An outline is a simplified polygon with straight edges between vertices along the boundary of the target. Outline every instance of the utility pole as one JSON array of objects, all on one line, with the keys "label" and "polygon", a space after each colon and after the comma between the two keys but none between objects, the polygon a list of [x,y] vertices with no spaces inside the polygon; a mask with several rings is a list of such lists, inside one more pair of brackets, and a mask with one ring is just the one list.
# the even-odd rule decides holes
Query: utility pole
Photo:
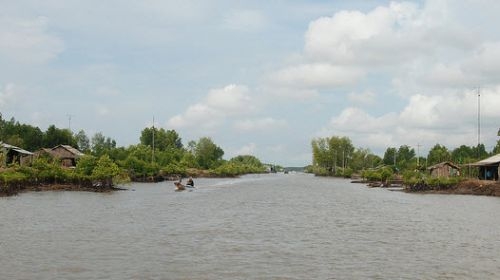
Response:
[{"label": "utility pole", "polygon": [[152,133],[152,163],[154,163],[154,159],[155,147],[155,138],[154,140],[155,133],[155,129],[154,124],[155,120],[154,119],[154,114],[153,116]]},{"label": "utility pole", "polygon": [[71,140],[72,135],[71,128],[71,119],[73,115],[69,114],[67,114],[68,120],[68,128],[69,134],[68,145],[72,145]]},{"label": "utility pole", "polygon": [[478,159],[480,159],[480,153],[479,149],[480,143],[480,127],[481,129],[480,122],[480,104],[481,106],[480,99],[480,87],[477,88],[478,102],[478,142],[477,147]]},{"label": "utility pole", "polygon": [[419,166],[419,149],[421,145],[418,143],[417,146],[417,168],[421,168]]},{"label": "utility pole", "polygon": [[70,132],[71,130],[71,119],[73,115],[69,114],[67,114],[68,120],[68,128]]}]

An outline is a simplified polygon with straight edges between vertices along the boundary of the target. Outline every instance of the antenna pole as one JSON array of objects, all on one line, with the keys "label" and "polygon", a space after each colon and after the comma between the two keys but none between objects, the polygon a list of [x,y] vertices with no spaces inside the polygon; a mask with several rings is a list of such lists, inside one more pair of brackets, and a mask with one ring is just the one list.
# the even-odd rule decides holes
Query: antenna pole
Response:
[{"label": "antenna pole", "polygon": [[480,104],[481,106],[480,99],[480,87],[477,88],[478,102],[478,139],[478,144],[477,146],[478,150],[477,149],[478,156],[478,160],[480,157],[480,153],[479,149],[480,143],[480,128],[481,130],[480,121]]},{"label": "antenna pole", "polygon": [[155,138],[154,140],[155,133],[155,129],[154,125],[155,121],[154,118],[154,114],[153,116],[152,133],[152,163],[154,163],[154,159],[155,147]]}]

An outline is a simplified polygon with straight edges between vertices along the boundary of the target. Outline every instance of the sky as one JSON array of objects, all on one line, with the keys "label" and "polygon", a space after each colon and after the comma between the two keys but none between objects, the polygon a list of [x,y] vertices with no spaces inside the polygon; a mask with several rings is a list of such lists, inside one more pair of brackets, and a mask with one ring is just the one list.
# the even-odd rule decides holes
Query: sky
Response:
[{"label": "sky", "polygon": [[461,0],[383,1],[373,0],[325,1],[287,0],[262,1],[206,0],[201,1],[139,0],[78,1],[74,0],[0,0],[0,110],[5,120],[14,117],[17,121],[39,127],[44,131],[51,125],[61,128],[69,128],[75,133],[83,129],[89,138],[98,132],[117,141],[118,147],[138,144],[141,131],[153,125],[178,132],[184,144],[208,136],[224,150],[226,159],[242,154],[254,155],[264,162],[290,166],[305,166],[312,162],[311,140],[320,137],[349,137],[356,148],[365,148],[382,157],[387,148],[408,145],[423,157],[437,143],[451,150],[462,145],[475,146],[480,140],[490,152],[499,139],[500,115],[500,0]]}]

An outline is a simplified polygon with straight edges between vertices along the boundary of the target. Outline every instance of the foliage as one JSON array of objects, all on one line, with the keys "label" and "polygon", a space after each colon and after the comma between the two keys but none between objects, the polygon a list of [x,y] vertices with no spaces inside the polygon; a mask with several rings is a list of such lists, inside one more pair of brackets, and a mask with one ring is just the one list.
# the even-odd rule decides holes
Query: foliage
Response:
[{"label": "foliage", "polygon": [[108,155],[102,155],[97,162],[96,165],[93,170],[91,175],[93,179],[99,180],[104,183],[104,185],[108,186],[112,186],[112,178],[120,174],[120,170],[118,166],[112,161]]},{"label": "foliage", "polygon": [[492,154],[499,154],[500,152],[500,140],[498,140],[495,146],[492,151]]},{"label": "foliage", "polygon": [[70,177],[67,171],[62,167],[58,161],[54,161],[51,159],[42,157],[35,159],[32,165],[34,178],[38,181],[42,182],[51,183],[63,183],[67,182]]},{"label": "foliage", "polygon": [[344,137],[334,137],[327,138],[321,138],[313,139],[311,143],[313,152],[313,165],[319,167],[318,171],[322,173],[326,170],[329,174],[335,174],[337,167],[346,167],[351,160],[355,149],[351,142],[350,138]]},{"label": "foliage", "polygon": [[451,159],[451,154],[446,147],[439,144],[437,144],[429,151],[428,160],[428,164],[429,166],[443,162],[452,160]]},{"label": "foliage", "polygon": [[29,175],[23,172],[17,171],[11,171],[9,172],[0,172],[0,183],[2,186],[6,186],[18,184],[24,182],[30,178]]},{"label": "foliage", "polygon": [[84,153],[86,153],[90,152],[90,141],[86,134],[84,130],[80,130],[74,137],[75,137],[76,144],[78,149]]},{"label": "foliage", "polygon": [[239,155],[230,159],[230,162],[235,163],[252,166],[259,167],[263,167],[263,165],[259,159],[252,155]]},{"label": "foliage", "polygon": [[44,145],[47,147],[54,147],[61,144],[68,144],[66,145],[76,146],[76,142],[70,130],[68,129],[60,129],[55,127],[55,125],[50,125],[52,126],[49,126],[44,136]]},{"label": "foliage", "polygon": [[180,164],[171,163],[161,169],[161,172],[166,175],[178,175],[182,177],[187,175],[187,167],[184,166]]},{"label": "foliage", "polygon": [[408,171],[403,174],[403,182],[406,186],[410,186],[410,190],[412,186],[419,185],[421,190],[433,190],[446,189],[456,185],[464,179],[460,177],[437,177],[426,174],[422,172],[416,172]]},{"label": "foliage", "polygon": [[311,169],[314,174],[324,176],[334,176],[351,177],[353,173],[357,173],[364,169],[379,165],[382,159],[379,157],[371,153],[369,149],[365,149],[361,148],[357,149],[353,146],[350,139],[346,137],[334,137],[327,138],[317,138],[312,140],[311,143],[313,154],[313,164]]},{"label": "foliage", "polygon": [[379,181],[384,182],[392,178],[393,174],[393,169],[388,166],[384,166],[379,168],[373,169],[369,169],[362,171],[362,177],[370,181]]},{"label": "foliage", "polygon": [[221,165],[222,161],[222,156],[224,155],[224,151],[212,141],[212,139],[208,137],[203,137],[198,140],[194,149],[194,155],[196,162],[200,167],[204,169],[208,169],[215,168]]},{"label": "foliage", "polygon": [[260,166],[253,164],[246,163],[236,160],[232,161],[225,162],[219,166],[214,169],[211,169],[212,174],[219,176],[235,176],[243,174],[262,173],[266,170],[262,164]]},{"label": "foliage", "polygon": [[388,165],[395,165],[396,160],[396,156],[397,152],[396,148],[390,147],[388,148],[387,148],[384,154],[383,160],[383,164]]},{"label": "foliage", "polygon": [[96,165],[97,160],[96,157],[89,155],[85,155],[78,160],[75,171],[79,174],[89,176],[91,176]]},{"label": "foliage", "polygon": [[169,130],[165,131],[165,129],[161,128],[160,129],[154,128],[145,128],[141,133],[140,140],[140,144],[152,147],[154,142],[154,148],[160,151],[163,151],[171,149],[182,149],[183,145],[180,137],[178,133],[174,130]]},{"label": "foliage", "polygon": [[107,154],[113,149],[116,148],[116,141],[110,138],[111,137],[106,137],[100,132],[98,132],[92,137],[91,142],[91,150],[93,155],[97,157],[101,157],[102,155]]}]

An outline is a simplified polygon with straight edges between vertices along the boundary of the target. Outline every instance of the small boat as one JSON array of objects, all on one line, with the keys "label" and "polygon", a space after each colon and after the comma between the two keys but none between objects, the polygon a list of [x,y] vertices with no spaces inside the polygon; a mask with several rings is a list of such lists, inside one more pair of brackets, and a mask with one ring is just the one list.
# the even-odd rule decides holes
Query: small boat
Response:
[{"label": "small boat", "polygon": [[174,182],[175,187],[176,185],[176,190],[174,191],[183,191],[187,189],[193,189],[194,187],[195,186],[185,185],[180,182]]}]

